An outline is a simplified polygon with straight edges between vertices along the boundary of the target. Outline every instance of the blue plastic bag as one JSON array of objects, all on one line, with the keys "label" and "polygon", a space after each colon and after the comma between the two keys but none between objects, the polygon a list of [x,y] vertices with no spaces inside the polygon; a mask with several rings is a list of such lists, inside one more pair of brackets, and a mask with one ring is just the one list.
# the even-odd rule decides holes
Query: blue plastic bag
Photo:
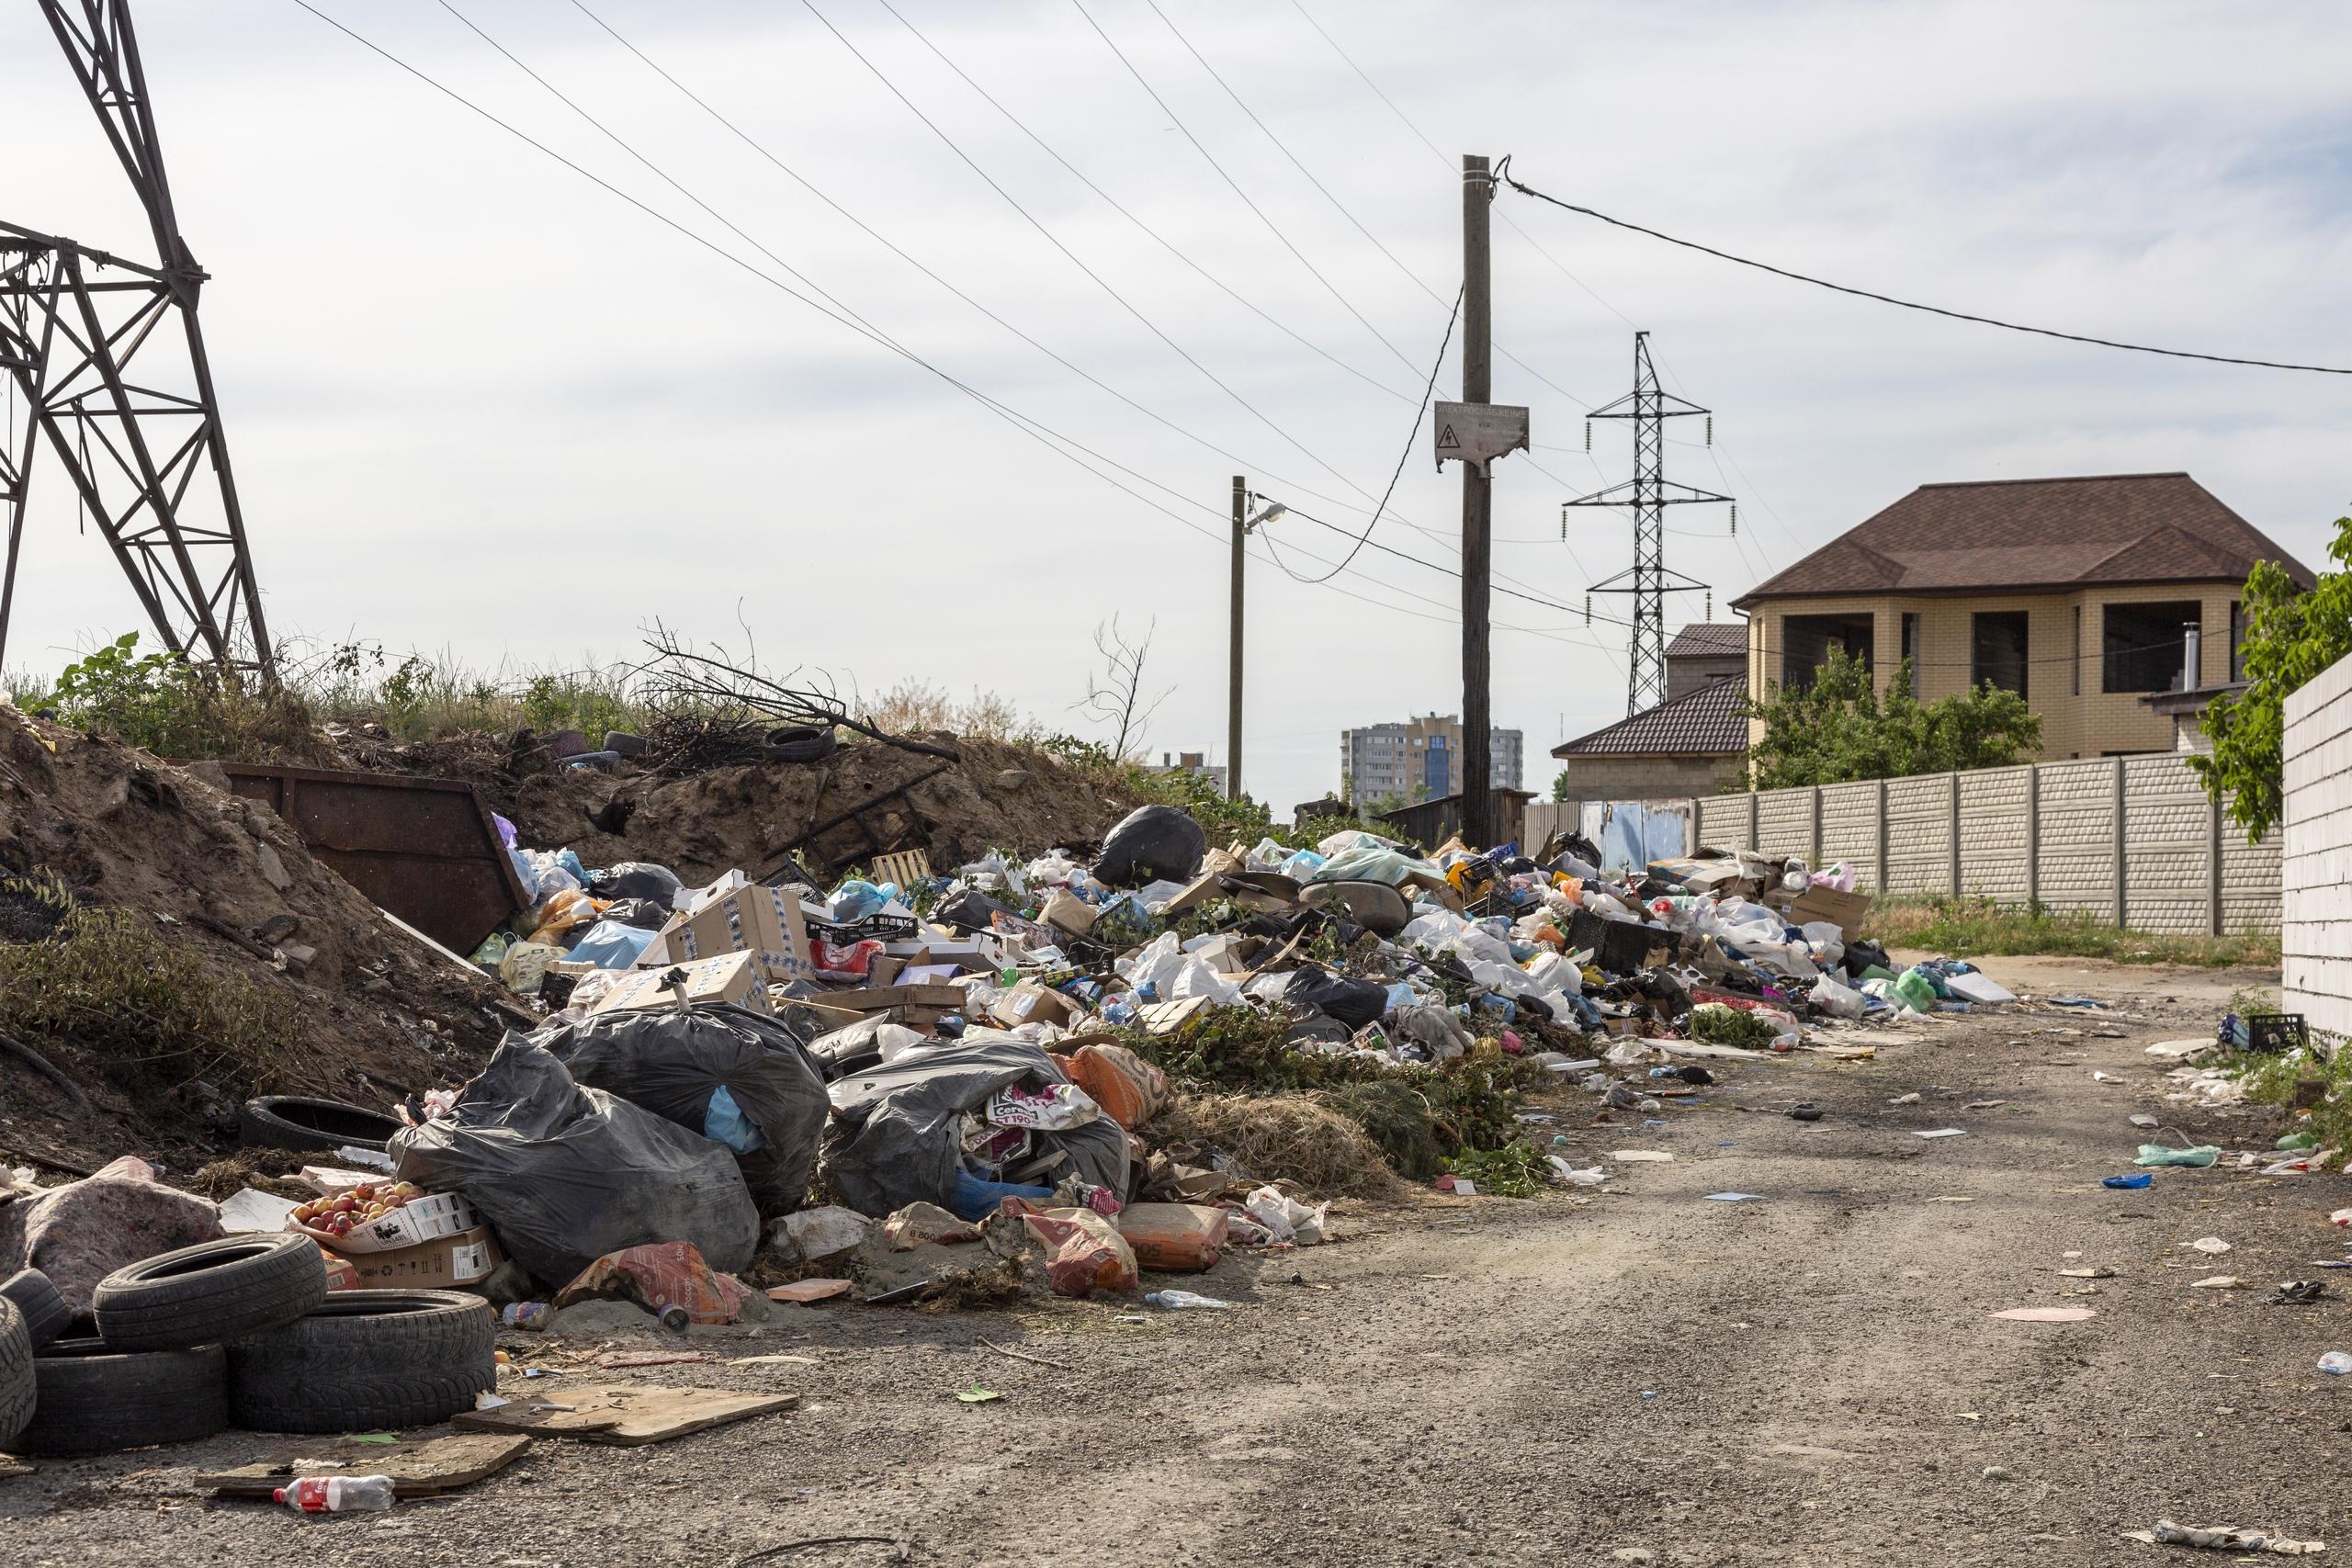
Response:
[{"label": "blue plastic bag", "polygon": [[727,1087],[722,1085],[712,1092],[707,1111],[703,1130],[704,1136],[726,1146],[739,1155],[752,1153],[764,1145],[764,1136],[739,1105]]},{"label": "blue plastic bag", "polygon": [[610,920],[598,920],[566,956],[571,961],[591,963],[608,970],[626,970],[631,968],[657,933],[653,930],[630,926]]}]

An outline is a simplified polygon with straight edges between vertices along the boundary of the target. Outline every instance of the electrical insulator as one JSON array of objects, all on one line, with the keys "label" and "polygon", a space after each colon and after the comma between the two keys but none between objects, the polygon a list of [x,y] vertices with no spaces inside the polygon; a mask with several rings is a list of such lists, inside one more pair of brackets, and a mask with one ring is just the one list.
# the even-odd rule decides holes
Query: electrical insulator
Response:
[{"label": "electrical insulator", "polygon": [[1711,447],[1713,440],[1713,417],[1710,413],[1705,419],[1705,445]]},{"label": "electrical insulator", "polygon": [[1712,592],[1710,588],[1705,593],[1703,599],[1705,609],[1703,617],[1705,621],[1712,622]]},{"label": "electrical insulator", "polygon": [[1567,507],[1563,505],[1560,517],[1561,526],[1561,540],[1565,543],[1568,536],[1568,530]]},{"label": "electrical insulator", "polygon": [[1585,423],[1585,449],[1588,454],[1591,451],[1592,436],[1592,423],[1589,419]]},{"label": "electrical insulator", "polygon": [[1736,538],[1737,525],[1737,513],[1736,504],[1733,503],[1730,509],[1730,535]]},{"label": "electrical insulator", "polygon": [[1585,610],[1584,620],[1587,626],[1590,626],[1592,616],[1592,596],[1589,592],[1585,598]]}]

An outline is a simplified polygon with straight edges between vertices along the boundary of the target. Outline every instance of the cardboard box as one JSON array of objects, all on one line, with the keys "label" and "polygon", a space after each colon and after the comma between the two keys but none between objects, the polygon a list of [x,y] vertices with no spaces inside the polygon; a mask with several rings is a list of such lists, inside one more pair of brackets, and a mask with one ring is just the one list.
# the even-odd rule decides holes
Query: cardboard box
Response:
[{"label": "cardboard box", "polygon": [[1067,1028],[1086,1011],[1081,1004],[1034,980],[1023,980],[1007,996],[997,1002],[991,1010],[991,1016],[1005,1028],[1016,1028],[1028,1022],[1041,1022]]},{"label": "cardboard box", "polygon": [[680,972],[684,977],[684,998],[687,1002],[714,1001],[732,1003],[761,1013],[768,1011],[765,966],[761,956],[739,951],[718,957],[668,965],[658,969],[638,969],[621,976],[590,1011],[595,1013],[629,1009],[666,1008],[673,1005],[677,993],[662,983],[668,975]]},{"label": "cardboard box", "polygon": [[487,1278],[504,1259],[491,1230],[479,1226],[456,1235],[440,1237],[414,1247],[356,1256],[348,1260],[358,1275],[358,1288],[453,1288],[474,1284]]},{"label": "cardboard box", "polygon": [[288,1225],[339,1254],[355,1258],[396,1250],[407,1249],[476,1228],[481,1223],[467,1200],[458,1194],[435,1194],[414,1199],[389,1213],[339,1235],[305,1225]]},{"label": "cardboard box", "polygon": [[798,897],[786,889],[751,886],[729,889],[672,917],[635,966],[639,970],[696,962],[738,953],[754,953],[763,963],[766,978],[782,983],[816,978],[809,949],[810,929]]},{"label": "cardboard box", "polygon": [[1838,927],[1849,940],[1868,935],[1866,928],[1871,900],[1868,894],[1841,892],[1817,884],[1784,905],[1777,897],[1773,901],[1792,923],[1799,925],[1813,921],[1826,921]]}]

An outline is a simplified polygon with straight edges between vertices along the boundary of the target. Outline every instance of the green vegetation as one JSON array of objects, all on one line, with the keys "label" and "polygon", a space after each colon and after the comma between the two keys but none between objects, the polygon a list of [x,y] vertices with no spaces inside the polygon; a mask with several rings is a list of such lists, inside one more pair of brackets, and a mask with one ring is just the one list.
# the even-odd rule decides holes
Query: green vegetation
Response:
[{"label": "green vegetation", "polygon": [[2041,955],[2096,958],[2129,964],[2167,963],[2215,968],[2276,966],[2281,960],[2277,935],[2251,934],[2219,938],[2152,933],[2118,928],[2087,910],[2055,911],[2038,904],[2029,907],[2002,906],[1985,897],[1933,897],[1880,898],[1873,903],[1869,929],[1881,944],[1925,950],[1954,957]]},{"label": "green vegetation", "polygon": [[1550,1185],[1551,1172],[1544,1154],[1523,1143],[1513,1143],[1494,1150],[1464,1150],[1444,1162],[1447,1172],[1474,1180],[1479,1192],[1516,1198],[1532,1198]]},{"label": "green vegetation", "polygon": [[0,944],[0,1030],[34,1046],[55,1043],[78,1048],[119,1087],[136,1090],[173,1087],[203,1077],[236,1095],[267,1091],[284,1082],[307,1056],[302,1010],[293,994],[211,965],[165,938],[148,913],[74,905],[63,885],[52,877],[0,881],[0,892],[46,904],[60,915],[54,934],[48,939]]},{"label": "green vegetation", "polygon": [[2293,1131],[2312,1133],[2320,1147],[2344,1149],[2352,1139],[2352,1053],[2315,1043],[2313,1048],[2272,1054],[2234,1053],[2216,1064],[2241,1077],[2249,1101],[2288,1109],[2292,1112]]},{"label": "green vegetation", "polygon": [[2321,574],[2310,592],[2301,592],[2282,567],[2269,560],[2256,563],[2243,590],[2245,692],[2214,698],[2200,719],[2203,730],[2212,742],[2212,753],[2188,759],[2212,798],[2223,804],[2250,843],[2278,821],[2283,809],[2283,705],[2287,696],[2352,650],[2352,517],[2340,517],[2327,552],[2341,570]]},{"label": "green vegetation", "polygon": [[1296,1050],[1283,1038],[1290,1021],[1277,1011],[1239,1006],[1209,1009],[1178,1038],[1153,1037],[1137,1026],[1120,1031],[1122,1042],[1166,1071],[1176,1087],[1186,1091],[1267,1096],[1303,1094],[1363,1129],[1396,1171],[1419,1180],[1438,1175],[1450,1157],[1506,1147],[1520,1131],[1513,1113],[1522,1090],[1544,1077],[1542,1070],[1500,1055],[1477,1054],[1438,1067],[1391,1067],[1352,1055],[1329,1055]]},{"label": "green vegetation", "polygon": [[1747,716],[1763,721],[1765,733],[1750,752],[1752,786],[1760,789],[1803,786],[2007,765],[2038,749],[2041,725],[2019,695],[1985,684],[1923,705],[1917,699],[1909,660],[1896,667],[1882,699],[1868,664],[1834,648],[1808,687],[1793,691],[1770,683],[1764,700],[1748,699]]}]

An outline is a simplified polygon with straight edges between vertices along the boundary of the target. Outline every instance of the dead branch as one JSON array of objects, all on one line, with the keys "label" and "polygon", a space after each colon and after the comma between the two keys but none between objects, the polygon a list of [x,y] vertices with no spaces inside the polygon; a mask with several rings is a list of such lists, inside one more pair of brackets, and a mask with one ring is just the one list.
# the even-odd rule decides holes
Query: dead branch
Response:
[{"label": "dead branch", "polygon": [[774,727],[848,730],[898,749],[957,761],[962,758],[954,749],[889,733],[854,714],[822,676],[799,686],[786,683],[800,674],[797,667],[780,679],[691,649],[658,621],[644,639],[654,657],[638,668],[662,696],[711,720],[743,722],[755,717]]}]

